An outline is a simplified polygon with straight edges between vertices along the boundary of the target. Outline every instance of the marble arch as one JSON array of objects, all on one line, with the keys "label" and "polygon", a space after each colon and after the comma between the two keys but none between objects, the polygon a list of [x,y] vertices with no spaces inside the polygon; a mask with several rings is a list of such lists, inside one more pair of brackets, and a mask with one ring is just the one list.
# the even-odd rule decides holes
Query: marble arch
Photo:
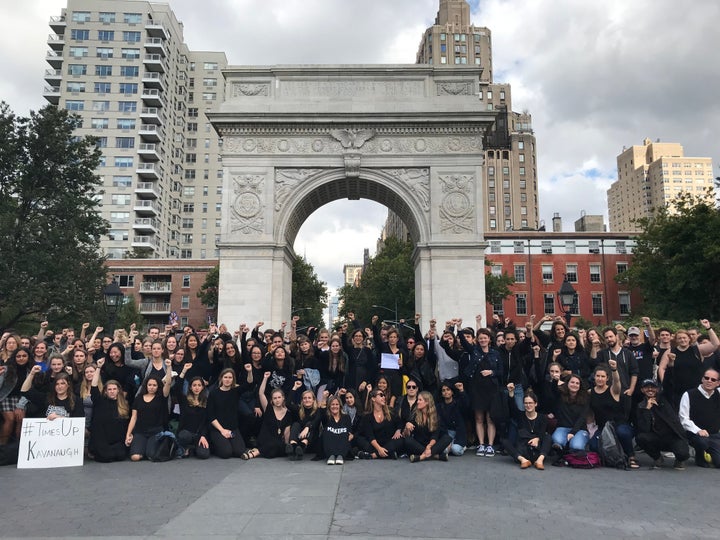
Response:
[{"label": "marble arch", "polygon": [[461,316],[470,323],[476,313],[485,313],[484,270],[482,144],[497,115],[478,99],[480,67],[401,65],[231,67],[225,70],[225,101],[209,117],[223,140],[222,157],[224,173],[220,253],[220,282],[218,319],[230,325],[261,320],[274,327],[290,317],[292,245],[306,217],[324,204],[342,198],[375,200],[397,213],[408,227],[415,243],[416,307],[425,319]]}]

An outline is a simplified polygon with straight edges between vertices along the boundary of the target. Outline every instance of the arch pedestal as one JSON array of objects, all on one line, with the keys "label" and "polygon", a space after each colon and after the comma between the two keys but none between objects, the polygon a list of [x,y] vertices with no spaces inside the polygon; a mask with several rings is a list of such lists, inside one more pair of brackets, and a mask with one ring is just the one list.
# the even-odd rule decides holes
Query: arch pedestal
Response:
[{"label": "arch pedestal", "polygon": [[415,243],[416,308],[425,320],[463,317],[470,325],[477,313],[485,313],[484,274],[482,142],[497,113],[485,110],[476,95],[481,68],[410,66],[283,66],[260,68],[229,68],[226,72],[226,99],[219,111],[210,114],[214,126],[223,138],[224,175],[218,319],[232,328],[243,322],[252,325],[259,320],[274,328],[290,318],[294,239],[306,218],[322,205],[341,198],[374,200],[393,210],[405,222]]}]

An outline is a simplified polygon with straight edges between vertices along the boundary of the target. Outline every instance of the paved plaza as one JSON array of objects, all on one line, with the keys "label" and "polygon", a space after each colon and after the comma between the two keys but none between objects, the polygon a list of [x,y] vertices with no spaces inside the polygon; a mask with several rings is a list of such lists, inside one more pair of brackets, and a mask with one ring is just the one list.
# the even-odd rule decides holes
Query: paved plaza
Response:
[{"label": "paved plaza", "polygon": [[426,463],[353,461],[341,466],[327,466],[324,462],[272,460],[186,460],[163,463],[87,463],[81,468],[30,470],[0,467],[0,537],[5,538],[293,538],[322,539],[345,538],[573,538],[717,538],[720,519],[717,509],[719,471],[688,467],[688,471],[648,470],[648,456],[642,456],[643,470],[628,472],[602,469],[589,471],[550,467],[546,471],[521,470],[505,457],[483,458],[468,454],[445,463]]}]

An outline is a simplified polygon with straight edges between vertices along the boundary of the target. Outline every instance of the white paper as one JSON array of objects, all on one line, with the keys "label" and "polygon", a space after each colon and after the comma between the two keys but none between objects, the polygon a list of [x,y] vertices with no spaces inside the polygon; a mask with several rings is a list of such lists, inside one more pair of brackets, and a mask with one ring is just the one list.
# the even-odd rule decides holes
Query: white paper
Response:
[{"label": "white paper", "polygon": [[398,354],[382,353],[381,356],[381,369],[392,369],[399,370],[399,361],[400,357]]},{"label": "white paper", "polygon": [[17,468],[46,468],[83,466],[84,450],[85,418],[58,418],[51,421],[44,418],[32,419],[23,419]]}]

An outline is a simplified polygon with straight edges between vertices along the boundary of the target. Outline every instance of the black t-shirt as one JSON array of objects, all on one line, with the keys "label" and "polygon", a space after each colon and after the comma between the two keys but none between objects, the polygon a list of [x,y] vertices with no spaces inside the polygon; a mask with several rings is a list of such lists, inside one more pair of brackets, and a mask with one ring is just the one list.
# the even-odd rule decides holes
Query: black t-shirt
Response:
[{"label": "black t-shirt", "polygon": [[134,432],[142,433],[164,429],[167,423],[167,400],[161,392],[156,393],[151,401],[146,402],[143,396],[139,396],[133,403],[133,410],[137,410],[137,417]]},{"label": "black t-shirt", "polygon": [[646,379],[653,379],[653,367],[655,363],[655,359],[653,357],[654,347],[646,342],[645,342],[635,346],[630,345],[626,348],[632,352],[637,362],[638,368],[638,383],[636,386],[636,393],[640,393],[640,383]]}]

